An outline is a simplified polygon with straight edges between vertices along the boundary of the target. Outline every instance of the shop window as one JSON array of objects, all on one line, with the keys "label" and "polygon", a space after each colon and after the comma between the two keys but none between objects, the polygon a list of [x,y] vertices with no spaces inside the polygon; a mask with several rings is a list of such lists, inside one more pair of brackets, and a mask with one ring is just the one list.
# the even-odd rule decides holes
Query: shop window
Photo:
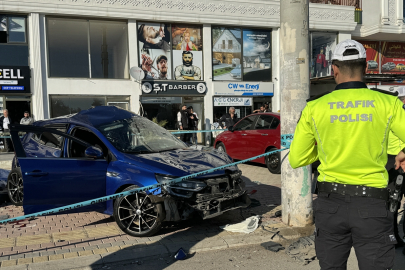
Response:
[{"label": "shop window", "polygon": [[[212,27],[212,32],[213,70],[213,79],[221,81],[271,81],[271,30],[230,28],[224,27]],[[243,46],[243,55],[242,53]]]},{"label": "shop window", "polygon": [[29,60],[28,55],[29,51],[27,43],[26,30],[26,17],[21,16],[3,15],[0,14],[0,65],[11,66],[29,66]]},{"label": "shop window", "polygon": [[311,78],[316,77],[322,77],[329,76],[333,75],[332,66],[332,55],[337,43],[337,33],[317,32],[312,32],[311,35],[311,50],[312,54],[311,67]]},{"label": "shop window", "polygon": [[125,79],[129,78],[127,70],[129,70],[128,63],[128,53],[127,26],[125,23],[103,22],[90,21],[90,36],[91,68],[91,78],[120,78]]},{"label": "shop window", "polygon": [[[77,96],[69,95],[65,96],[54,95],[50,96],[51,110],[51,117],[57,117],[77,113],[83,110],[89,109],[96,106],[101,106],[108,105],[117,106],[125,109],[129,107],[129,97],[123,96],[124,97],[104,96]],[[120,104],[121,106],[117,105]]]},{"label": "shop window", "polygon": [[128,79],[128,52],[127,29],[127,24],[123,22],[104,22],[74,19],[48,18],[47,25],[48,52],[49,60],[49,77],[97,78]]}]

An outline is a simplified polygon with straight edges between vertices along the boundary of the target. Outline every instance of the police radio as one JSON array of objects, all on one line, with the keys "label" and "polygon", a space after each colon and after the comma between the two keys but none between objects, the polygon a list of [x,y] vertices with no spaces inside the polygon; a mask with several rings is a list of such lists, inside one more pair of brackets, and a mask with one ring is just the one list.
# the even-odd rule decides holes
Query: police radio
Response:
[{"label": "police radio", "polygon": [[402,196],[401,192],[401,188],[403,183],[403,178],[404,170],[400,167],[398,170],[399,174],[396,179],[395,185],[393,190],[391,194],[390,195],[389,204],[389,208],[390,212],[396,212],[398,207],[398,202],[401,201]]}]

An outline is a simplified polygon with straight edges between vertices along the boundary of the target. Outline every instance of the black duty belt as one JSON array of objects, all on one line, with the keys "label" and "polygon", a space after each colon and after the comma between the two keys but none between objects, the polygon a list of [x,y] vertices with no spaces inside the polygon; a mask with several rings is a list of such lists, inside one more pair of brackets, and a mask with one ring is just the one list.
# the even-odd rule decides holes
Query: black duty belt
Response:
[{"label": "black duty belt", "polygon": [[335,183],[325,182],[319,182],[319,180],[317,184],[318,188],[318,192],[331,193],[335,193],[343,195],[347,195],[361,197],[366,197],[380,199],[388,201],[389,197],[389,193],[388,189],[384,188],[377,188],[358,185],[351,185]]}]

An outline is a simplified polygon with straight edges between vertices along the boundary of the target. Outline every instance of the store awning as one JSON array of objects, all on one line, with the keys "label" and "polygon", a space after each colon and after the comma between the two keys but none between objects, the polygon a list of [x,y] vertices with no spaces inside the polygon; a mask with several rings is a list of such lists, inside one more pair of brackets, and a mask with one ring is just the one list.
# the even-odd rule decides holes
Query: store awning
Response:
[{"label": "store awning", "polygon": [[[368,74],[366,75],[365,76],[365,83],[372,83],[389,82],[393,83],[397,82],[399,83],[403,81],[405,81],[405,74]],[[311,78],[311,84],[335,84],[335,81],[333,76],[325,76],[327,77]]]}]

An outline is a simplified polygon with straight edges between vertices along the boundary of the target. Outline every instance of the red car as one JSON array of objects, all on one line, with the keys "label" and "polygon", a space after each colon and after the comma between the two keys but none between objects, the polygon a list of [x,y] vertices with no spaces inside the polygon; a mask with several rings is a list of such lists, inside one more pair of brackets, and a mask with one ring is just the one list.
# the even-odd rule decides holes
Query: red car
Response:
[{"label": "red car", "polygon": [[[276,149],[280,149],[280,113],[258,113],[247,116],[226,131],[217,136],[214,145],[217,150],[227,152],[228,155],[235,159],[241,160],[253,157]],[[271,173],[278,174],[281,172],[280,154],[279,152],[264,158],[260,158],[253,161],[258,163],[265,164]]]}]

